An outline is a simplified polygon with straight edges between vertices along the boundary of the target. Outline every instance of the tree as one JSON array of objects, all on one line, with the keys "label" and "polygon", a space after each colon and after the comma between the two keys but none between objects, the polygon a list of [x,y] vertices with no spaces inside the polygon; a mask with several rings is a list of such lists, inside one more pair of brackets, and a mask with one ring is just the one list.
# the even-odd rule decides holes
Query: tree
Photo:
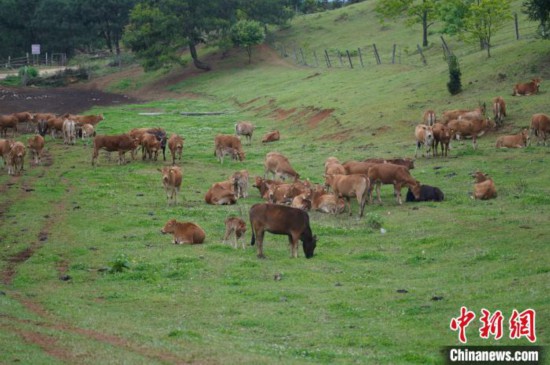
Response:
[{"label": "tree", "polygon": [[550,39],[550,1],[546,0],[528,0],[523,3],[523,10],[528,16],[530,20],[536,21],[540,22],[539,26],[539,30],[543,38]]},{"label": "tree", "polygon": [[265,33],[262,26],[259,21],[249,20],[239,20],[231,29],[231,37],[234,44],[238,46],[243,47],[246,49],[248,55],[249,63],[251,63],[252,46],[260,44],[264,41],[265,37]]},{"label": "tree", "polygon": [[406,23],[409,27],[415,24],[420,24],[422,27],[422,43],[423,47],[428,47],[428,29],[433,24],[437,14],[436,9],[436,0],[380,0],[374,9],[378,14],[382,23],[384,19],[395,19],[404,15],[407,18]]},{"label": "tree", "polygon": [[456,95],[462,91],[461,78],[461,73],[457,57],[454,55],[450,55],[448,62],[450,80],[447,84],[447,88],[451,95]]},{"label": "tree", "polygon": [[512,18],[510,10],[510,0],[478,0],[471,4],[467,13],[464,19],[464,27],[461,31],[466,40],[480,41],[481,48],[485,48],[487,52],[487,57],[491,57],[490,48],[491,50],[491,39],[494,34],[503,27],[506,21]]}]

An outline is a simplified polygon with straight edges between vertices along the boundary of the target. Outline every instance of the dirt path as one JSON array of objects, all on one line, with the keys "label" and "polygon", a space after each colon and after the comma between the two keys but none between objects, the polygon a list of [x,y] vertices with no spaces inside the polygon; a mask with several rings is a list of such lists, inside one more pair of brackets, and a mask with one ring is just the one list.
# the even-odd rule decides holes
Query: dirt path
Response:
[{"label": "dirt path", "polygon": [[[67,69],[77,69],[77,67],[70,67],[65,66],[61,67],[54,67],[42,68],[38,69],[40,77],[41,76],[45,76],[52,75],[60,71],[63,71]],[[4,72],[0,72],[0,80],[4,79],[8,76],[13,75],[18,75],[18,70],[9,70],[11,71]]]}]

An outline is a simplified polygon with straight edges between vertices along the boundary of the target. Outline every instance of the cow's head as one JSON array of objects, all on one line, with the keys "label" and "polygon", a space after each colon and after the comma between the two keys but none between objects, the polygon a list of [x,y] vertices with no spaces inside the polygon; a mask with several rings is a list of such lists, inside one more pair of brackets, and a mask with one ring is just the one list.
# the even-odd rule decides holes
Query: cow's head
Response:
[{"label": "cow's head", "polygon": [[175,219],[170,219],[161,230],[161,232],[162,234],[173,233],[175,232],[175,230],[177,223]]},{"label": "cow's head", "polygon": [[308,259],[312,257],[313,257],[315,248],[316,248],[317,237],[315,234],[314,236],[306,238],[302,235],[303,249],[306,258]]},{"label": "cow's head", "polygon": [[420,200],[421,194],[421,184],[417,179],[414,184],[410,184],[409,187],[414,196],[416,200]]},{"label": "cow's head", "polygon": [[528,129],[523,129],[522,133],[522,137],[524,145],[524,146],[528,146],[530,143],[530,137]]},{"label": "cow's head", "polygon": [[245,159],[245,152],[241,150],[237,150],[239,151],[236,151],[239,161],[244,161]]}]

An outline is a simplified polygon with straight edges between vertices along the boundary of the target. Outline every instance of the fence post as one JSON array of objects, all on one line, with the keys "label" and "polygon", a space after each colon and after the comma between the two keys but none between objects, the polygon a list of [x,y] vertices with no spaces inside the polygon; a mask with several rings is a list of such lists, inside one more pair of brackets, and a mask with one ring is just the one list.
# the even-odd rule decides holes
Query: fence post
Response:
[{"label": "fence post", "polygon": [[11,68],[11,56],[8,56],[8,62],[7,67],[10,68]]},{"label": "fence post", "polygon": [[417,44],[417,48],[420,54],[422,61],[424,65],[427,65],[427,62],[424,56],[421,48],[419,44]]},{"label": "fence post", "polygon": [[325,51],[325,57],[328,69],[329,68],[331,68],[331,64],[329,56],[327,51],[325,48],[324,53]]},{"label": "fence post", "polygon": [[392,64],[395,64],[396,47],[396,44],[393,44],[392,57]]},{"label": "fence post", "polygon": [[364,68],[363,60],[360,46],[358,49],[358,53],[360,61],[362,67]]},{"label": "fence post", "polygon": [[381,63],[381,62],[378,51],[377,52],[377,48],[375,44],[373,44],[375,59],[378,65],[382,64]]},{"label": "fence post", "polygon": [[350,54],[348,50],[346,50],[346,51],[348,58],[351,70],[352,68],[353,70],[353,66]]},{"label": "fence post", "polygon": [[281,56],[283,59],[286,55],[284,44],[281,44]]},{"label": "fence post", "polygon": [[29,60],[29,55],[30,54],[26,53],[26,65],[29,65],[30,61]]},{"label": "fence post", "polygon": [[302,48],[300,48],[300,52],[303,64],[307,66],[307,62],[304,56]]},{"label": "fence post", "polygon": [[313,49],[314,60],[315,58],[316,67],[319,67],[318,59],[316,53],[315,49],[314,51]]},{"label": "fence post", "polygon": [[519,40],[519,30],[518,21],[518,17],[517,13],[514,13],[514,22],[515,26],[516,40]]}]

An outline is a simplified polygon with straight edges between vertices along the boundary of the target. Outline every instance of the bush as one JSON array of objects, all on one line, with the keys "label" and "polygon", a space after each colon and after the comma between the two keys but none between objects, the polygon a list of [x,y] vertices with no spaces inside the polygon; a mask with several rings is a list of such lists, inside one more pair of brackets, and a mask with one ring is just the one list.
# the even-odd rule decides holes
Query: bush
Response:
[{"label": "bush", "polygon": [[33,67],[26,66],[19,68],[18,73],[19,77],[23,78],[26,74],[27,78],[34,78],[38,77],[39,73],[37,69]]},{"label": "bush", "polygon": [[461,78],[461,73],[456,55],[451,55],[448,62],[449,68],[449,72],[450,80],[447,84],[447,88],[451,95],[456,95],[462,91]]},{"label": "bush", "polygon": [[124,254],[120,254],[115,257],[113,261],[110,262],[109,273],[119,273],[124,271],[125,270],[130,268],[130,265],[128,257]]}]

